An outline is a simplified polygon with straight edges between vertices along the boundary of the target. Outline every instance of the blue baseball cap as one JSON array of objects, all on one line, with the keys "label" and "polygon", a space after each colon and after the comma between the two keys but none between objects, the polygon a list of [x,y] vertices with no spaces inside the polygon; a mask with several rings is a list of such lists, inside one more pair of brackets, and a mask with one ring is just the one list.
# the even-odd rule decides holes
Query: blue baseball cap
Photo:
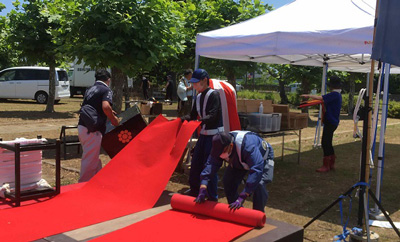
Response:
[{"label": "blue baseball cap", "polygon": [[214,135],[214,136],[212,140],[212,148],[210,153],[211,157],[215,159],[219,159],[219,157],[227,146],[233,142],[233,136],[229,134],[225,133],[221,133]]},{"label": "blue baseball cap", "polygon": [[206,77],[209,78],[209,76],[207,72],[203,69],[197,69],[193,72],[192,77],[189,82],[193,83],[197,83],[198,82]]}]

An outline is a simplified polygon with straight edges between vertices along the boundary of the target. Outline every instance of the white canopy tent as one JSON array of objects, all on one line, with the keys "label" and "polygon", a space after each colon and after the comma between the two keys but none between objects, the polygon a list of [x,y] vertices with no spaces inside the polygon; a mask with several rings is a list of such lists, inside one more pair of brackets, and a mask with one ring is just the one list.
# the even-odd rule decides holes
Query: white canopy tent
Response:
[{"label": "white canopy tent", "polygon": [[[376,0],[297,0],[278,9],[241,23],[220,29],[198,34],[196,46],[196,67],[198,67],[198,60],[199,56],[218,59],[259,62],[274,64],[287,64],[323,67],[323,83],[325,83],[326,72],[328,68],[341,71],[369,73],[373,71],[370,58],[372,51]],[[400,73],[400,68],[391,65],[390,73]],[[369,87],[372,93],[371,77]],[[322,93],[324,93],[325,85],[322,85]],[[369,160],[367,156],[362,161]]]},{"label": "white canopy tent", "polygon": [[[330,69],[344,71],[366,73],[370,71],[370,55],[372,51],[372,44],[375,7],[376,0],[297,0],[278,9],[241,23],[220,29],[198,34],[196,46],[196,55],[210,58],[268,63],[275,64],[289,64],[311,66],[323,66],[326,62]],[[400,73],[396,68],[392,66],[392,73]]]},{"label": "white canopy tent", "polygon": [[[372,47],[376,0],[297,0],[278,9],[241,23],[220,29],[198,34],[196,45],[196,68],[199,56],[220,59],[258,62],[274,64],[287,64],[324,67],[322,78],[321,93],[325,94],[325,85],[327,69],[343,71],[367,73],[371,71],[370,58]],[[316,138],[313,146],[320,146],[321,111],[320,107],[320,112]],[[391,73],[400,73],[400,68],[392,66]]]}]

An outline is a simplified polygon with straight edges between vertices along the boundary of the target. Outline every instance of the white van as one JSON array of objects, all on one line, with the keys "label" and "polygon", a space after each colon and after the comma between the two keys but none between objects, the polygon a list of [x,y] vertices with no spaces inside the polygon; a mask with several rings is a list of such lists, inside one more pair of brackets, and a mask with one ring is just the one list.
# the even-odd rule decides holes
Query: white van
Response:
[{"label": "white van", "polygon": [[[49,91],[49,67],[23,66],[25,67],[14,67],[5,69],[0,72],[0,98],[7,99],[33,99],[42,104],[47,103]],[[70,89],[67,72],[62,69],[56,68],[55,103],[59,102],[61,98],[66,98],[70,96]]]}]

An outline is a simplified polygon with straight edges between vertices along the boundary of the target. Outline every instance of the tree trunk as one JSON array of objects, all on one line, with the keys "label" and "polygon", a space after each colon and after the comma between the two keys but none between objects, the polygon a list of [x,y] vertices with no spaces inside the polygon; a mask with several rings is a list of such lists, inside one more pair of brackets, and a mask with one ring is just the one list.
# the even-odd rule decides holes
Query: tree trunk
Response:
[{"label": "tree trunk", "polygon": [[[129,101],[130,99],[130,89],[128,83],[128,78],[125,74],[124,81],[124,85],[123,89],[124,93],[124,99],[125,101]],[[125,111],[129,105],[127,104],[129,103],[125,103]]]},{"label": "tree trunk", "polygon": [[46,107],[45,112],[49,113],[53,113],[54,111],[54,106],[55,92],[56,74],[55,66],[56,66],[55,62],[51,62],[49,66],[50,67],[49,78],[49,94],[47,99],[47,103]]},{"label": "tree trunk", "polygon": [[[307,94],[310,93],[310,84],[308,78],[303,78],[301,84],[301,91],[303,94]],[[306,108],[302,108],[301,111],[303,113],[309,113],[309,111],[308,107],[304,107]],[[300,102],[302,101],[301,99]],[[300,96],[299,98],[301,98]]]},{"label": "tree trunk", "polygon": [[353,101],[355,92],[355,80],[354,75],[350,74],[349,87],[349,99],[348,108],[347,113],[348,111],[348,116],[350,116],[350,118],[353,114],[354,105]]},{"label": "tree trunk", "polygon": [[234,72],[232,70],[228,70],[227,75],[228,82],[232,85],[235,90],[236,90],[236,78]]},{"label": "tree trunk", "polygon": [[112,75],[111,88],[113,92],[113,110],[114,110],[118,113],[120,113],[122,109],[122,105],[123,95],[124,94],[123,89],[126,77],[126,75],[120,69],[116,67],[112,67]]},{"label": "tree trunk", "polygon": [[285,90],[285,82],[281,79],[280,78],[278,79],[279,83],[279,92],[281,100],[281,104],[288,104],[288,100]]}]

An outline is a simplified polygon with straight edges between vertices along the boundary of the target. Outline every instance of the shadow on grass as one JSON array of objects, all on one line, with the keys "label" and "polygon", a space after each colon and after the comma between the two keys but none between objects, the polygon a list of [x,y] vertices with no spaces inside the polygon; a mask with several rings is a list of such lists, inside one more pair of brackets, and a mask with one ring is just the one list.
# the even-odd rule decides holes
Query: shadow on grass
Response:
[{"label": "shadow on grass", "polygon": [[[361,142],[354,142],[335,146],[335,152],[337,155],[336,170],[328,173],[318,173],[314,171],[322,165],[322,150],[312,150],[301,153],[301,158],[300,165],[297,164],[297,154],[285,155],[285,159],[282,163],[278,157],[275,161],[274,182],[268,185],[270,197],[267,206],[277,209],[311,218],[316,216],[356,183],[359,181],[360,167]],[[396,158],[396,153],[400,146],[396,144],[385,144],[386,155],[385,172],[382,184],[382,205],[391,215],[400,209],[400,205],[397,201],[400,196],[400,191],[397,186],[400,167],[392,163]],[[338,204],[333,207],[321,217],[318,219],[333,223],[340,224],[340,217],[339,206]],[[355,191],[352,192],[352,208],[349,225],[356,225],[359,199],[355,197]],[[343,203],[344,219],[348,218],[347,217],[350,199],[345,199]],[[376,175],[376,169],[372,169],[371,173],[373,177],[371,190],[375,193]],[[370,199],[370,207],[374,206],[372,199]]]},{"label": "shadow on grass", "polygon": [[76,113],[77,112],[61,112],[47,113],[43,111],[1,111],[0,114],[0,118],[16,118],[24,120],[30,120],[51,119],[65,119],[74,118]]},{"label": "shadow on grass", "polygon": [[[30,104],[34,105],[34,104],[38,105],[42,105],[44,107],[47,105],[45,104],[40,104],[38,103],[34,100],[17,99],[0,99],[1,104],[2,103],[6,103],[21,104]],[[59,106],[64,105],[67,103],[63,103],[62,101],[58,103],[54,103],[54,105]]]}]

